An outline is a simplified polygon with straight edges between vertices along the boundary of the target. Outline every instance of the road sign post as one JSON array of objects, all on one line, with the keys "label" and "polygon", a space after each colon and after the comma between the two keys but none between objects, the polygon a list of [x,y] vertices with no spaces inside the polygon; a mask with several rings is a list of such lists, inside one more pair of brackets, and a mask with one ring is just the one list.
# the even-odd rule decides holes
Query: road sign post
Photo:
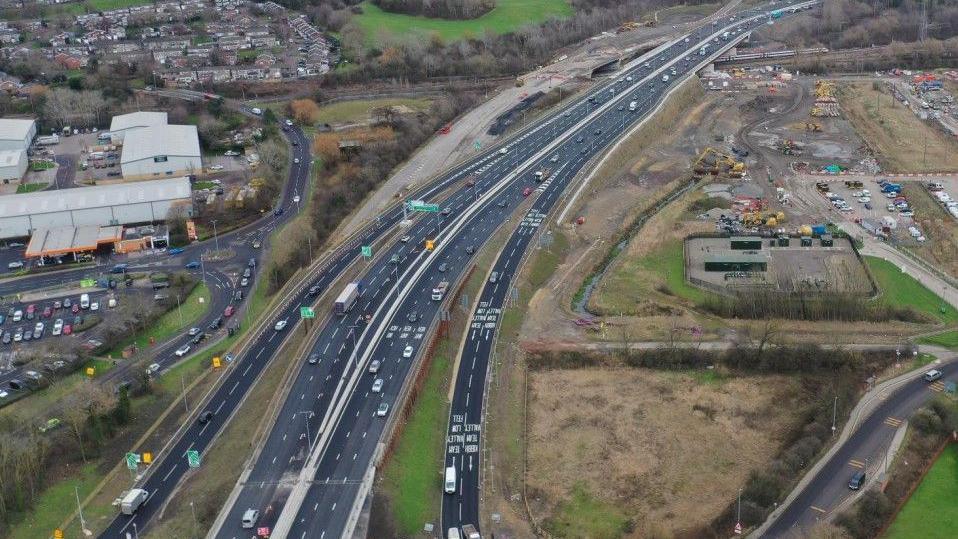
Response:
[{"label": "road sign post", "polygon": [[369,245],[363,245],[365,246],[361,246],[361,252],[362,256],[366,258],[370,258],[373,256],[372,253],[372,247]]},{"label": "road sign post", "polygon": [[128,452],[125,457],[126,463],[128,468],[132,471],[136,470],[140,461],[140,456],[137,454],[132,452]]},{"label": "road sign post", "polygon": [[410,211],[415,211],[431,213],[435,213],[440,211],[439,205],[435,204],[427,203],[421,200],[412,200],[408,202],[408,207]]},{"label": "road sign post", "polygon": [[315,318],[315,314],[314,310],[310,307],[306,306],[300,306],[300,314],[302,319],[311,319]]},{"label": "road sign post", "polygon": [[189,468],[196,468],[200,467],[201,459],[199,452],[196,450],[188,450],[186,453]]}]

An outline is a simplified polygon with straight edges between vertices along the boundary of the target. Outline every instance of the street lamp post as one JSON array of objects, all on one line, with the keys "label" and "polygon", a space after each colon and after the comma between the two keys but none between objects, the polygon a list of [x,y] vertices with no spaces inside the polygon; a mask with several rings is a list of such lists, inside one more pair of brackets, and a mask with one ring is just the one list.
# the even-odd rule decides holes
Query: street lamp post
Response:
[{"label": "street lamp post", "polygon": [[312,440],[309,427],[309,420],[314,417],[314,413],[310,410],[297,411],[297,415],[304,414],[306,418],[305,421],[306,429],[307,447],[310,451],[312,447]]},{"label": "street lamp post", "polygon": [[214,233],[214,237],[215,247],[217,252],[219,251],[218,242],[218,237],[216,225],[217,224],[217,220],[213,219],[215,220],[211,220],[212,226],[213,224]]}]

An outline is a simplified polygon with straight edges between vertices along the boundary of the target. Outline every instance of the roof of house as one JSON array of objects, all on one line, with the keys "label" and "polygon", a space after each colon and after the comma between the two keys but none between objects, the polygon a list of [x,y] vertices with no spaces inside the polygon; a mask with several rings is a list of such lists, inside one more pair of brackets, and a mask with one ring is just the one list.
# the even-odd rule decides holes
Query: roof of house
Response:
[{"label": "roof of house", "polygon": [[201,155],[197,129],[195,125],[160,125],[135,130],[125,135],[121,158],[121,164],[129,163],[158,156],[200,157]]},{"label": "roof of house", "polygon": [[167,112],[140,111],[112,117],[111,122],[110,131],[119,131],[136,127],[143,127],[167,124]]},{"label": "roof of house", "polygon": [[173,178],[127,183],[16,194],[0,196],[0,218],[4,218],[83,209],[171,200],[191,199],[191,187],[188,177]]},{"label": "roof of house", "polygon": [[35,119],[0,118],[0,140],[22,140],[27,137],[30,131],[35,123]]}]

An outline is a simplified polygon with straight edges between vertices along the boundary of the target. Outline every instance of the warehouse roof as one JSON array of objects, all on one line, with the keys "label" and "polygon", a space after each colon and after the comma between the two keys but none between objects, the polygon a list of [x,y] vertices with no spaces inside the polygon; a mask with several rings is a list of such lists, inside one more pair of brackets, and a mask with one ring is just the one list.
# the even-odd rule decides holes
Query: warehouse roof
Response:
[{"label": "warehouse roof", "polygon": [[144,127],[160,125],[167,125],[167,112],[162,112],[140,111],[122,115],[112,116],[111,122],[110,131],[118,131],[136,127]]},{"label": "warehouse roof", "polygon": [[121,239],[123,228],[119,226],[108,226],[104,227],[92,226],[77,227],[39,228],[32,234],[25,253],[25,257],[32,258],[43,256],[57,256],[77,252],[86,252],[96,250],[100,243],[115,243]]},{"label": "warehouse roof", "polygon": [[0,218],[5,218],[65,211],[143,203],[168,200],[187,199],[191,198],[191,189],[188,177],[173,178],[130,183],[57,190],[0,196]]},{"label": "warehouse roof", "polygon": [[0,140],[22,140],[26,138],[35,123],[35,119],[0,118]]},{"label": "warehouse roof", "polygon": [[771,256],[767,253],[760,253],[750,254],[738,252],[726,253],[709,255],[704,258],[704,263],[745,263],[768,262]]},{"label": "warehouse roof", "polygon": [[4,150],[0,152],[0,167],[5,167],[18,165],[23,157],[25,152],[22,150]]},{"label": "warehouse roof", "polygon": [[129,163],[158,156],[201,157],[197,129],[195,125],[160,125],[135,130],[125,135],[120,164]]}]

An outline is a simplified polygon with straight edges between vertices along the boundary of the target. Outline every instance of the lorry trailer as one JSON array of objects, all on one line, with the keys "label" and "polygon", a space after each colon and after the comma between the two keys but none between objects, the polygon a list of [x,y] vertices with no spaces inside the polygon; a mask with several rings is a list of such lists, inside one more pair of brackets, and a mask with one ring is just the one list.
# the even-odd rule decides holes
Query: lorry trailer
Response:
[{"label": "lorry trailer", "polygon": [[337,298],[334,305],[334,311],[336,315],[342,316],[351,310],[362,293],[361,285],[357,282],[351,282],[346,285],[341,293]]}]

